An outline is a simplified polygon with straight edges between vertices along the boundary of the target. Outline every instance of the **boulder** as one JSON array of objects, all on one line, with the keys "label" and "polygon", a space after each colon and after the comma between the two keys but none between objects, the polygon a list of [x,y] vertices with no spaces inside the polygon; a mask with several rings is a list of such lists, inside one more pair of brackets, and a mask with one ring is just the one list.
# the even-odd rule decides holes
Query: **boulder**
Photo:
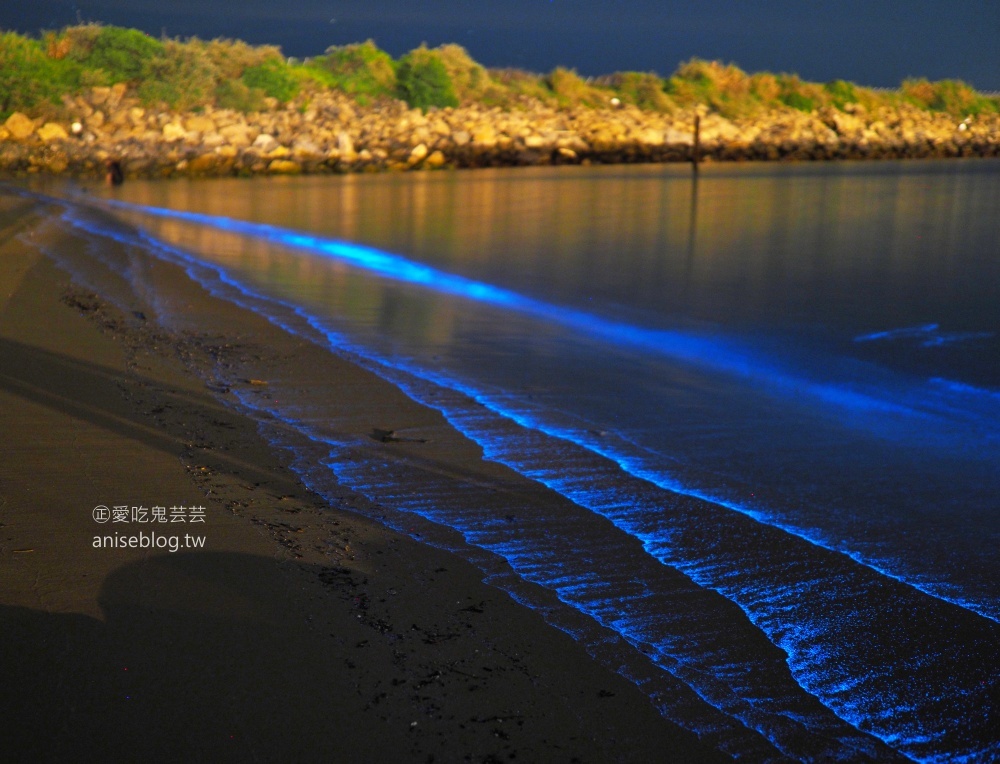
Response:
[{"label": "boulder", "polygon": [[96,86],[91,89],[89,101],[92,106],[99,106],[104,104],[108,101],[111,94],[111,87]]},{"label": "boulder", "polygon": [[281,146],[276,139],[271,135],[267,133],[262,133],[253,141],[252,146],[259,151],[264,154],[270,153]]},{"label": "boulder", "polygon": [[214,154],[208,153],[197,156],[190,160],[187,169],[189,173],[197,175],[209,174],[215,169],[218,163],[218,159]]},{"label": "boulder", "polygon": [[292,154],[295,159],[300,160],[311,160],[322,159],[323,155],[323,149],[313,141],[307,138],[297,138],[292,145]]},{"label": "boulder", "polygon": [[341,131],[338,135],[337,140],[337,150],[340,156],[346,159],[353,156],[355,153],[354,145],[350,135],[346,132]]},{"label": "boulder", "polygon": [[35,125],[27,116],[19,112],[15,112],[5,121],[4,125],[9,133],[11,138],[15,140],[24,140],[31,136],[35,130]]},{"label": "boulder", "polygon": [[89,116],[85,117],[84,121],[87,127],[93,130],[100,129],[105,124],[106,118],[104,112],[100,110],[94,110]]},{"label": "boulder", "polygon": [[251,135],[251,129],[245,124],[236,123],[220,128],[219,133],[229,145],[239,147],[245,147],[250,146],[253,142]]},{"label": "boulder", "polygon": [[297,174],[301,172],[302,168],[297,162],[284,159],[273,159],[268,166],[268,172],[276,174]]},{"label": "boulder", "polygon": [[163,139],[168,142],[173,142],[182,140],[186,137],[187,132],[181,124],[174,122],[169,122],[163,126],[162,131]]},{"label": "boulder", "polygon": [[429,150],[426,144],[420,143],[410,151],[407,163],[411,166],[418,164],[428,156]]},{"label": "boulder", "polygon": [[37,134],[46,143],[57,140],[67,140],[69,136],[66,130],[59,124],[48,122],[38,129]]},{"label": "boulder", "polygon": [[210,118],[206,116],[196,114],[188,117],[184,120],[183,124],[186,130],[191,132],[206,133],[212,133],[217,131],[216,123]]}]

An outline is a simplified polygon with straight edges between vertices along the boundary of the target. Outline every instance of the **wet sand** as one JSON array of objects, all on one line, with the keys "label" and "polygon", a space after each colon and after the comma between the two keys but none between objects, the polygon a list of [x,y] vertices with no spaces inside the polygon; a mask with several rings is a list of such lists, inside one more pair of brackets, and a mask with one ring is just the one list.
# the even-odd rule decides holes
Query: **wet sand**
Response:
[{"label": "wet sand", "polygon": [[[49,224],[54,211],[35,201],[0,195],[0,582],[0,724],[5,760],[210,761],[715,761],[721,757],[660,716],[638,687],[594,661],[578,643],[482,580],[482,573],[456,556],[392,531],[359,514],[364,500],[347,492],[332,503],[306,490],[249,418],[228,404],[232,389],[206,382],[218,368],[251,391],[267,395],[269,375],[291,366],[323,380],[327,395],[339,396],[359,432],[389,431],[402,421],[433,432],[435,470],[478,479],[501,479],[444,422],[365,370],[289,336],[260,317],[212,297],[169,266],[157,275],[184,304],[190,324],[182,330],[159,327],[150,307],[135,295],[99,295],[58,268],[43,249],[83,247]],[[204,538],[204,549],[94,548],[94,536],[137,537],[144,533],[185,542],[184,536]],[[96,523],[93,508],[127,506],[130,523]],[[131,508],[168,507],[166,523],[136,521]],[[376,446],[416,448],[417,444],[371,438]],[[186,507],[186,522],[169,522],[172,507]],[[204,507],[205,522],[192,522],[191,507]]]}]

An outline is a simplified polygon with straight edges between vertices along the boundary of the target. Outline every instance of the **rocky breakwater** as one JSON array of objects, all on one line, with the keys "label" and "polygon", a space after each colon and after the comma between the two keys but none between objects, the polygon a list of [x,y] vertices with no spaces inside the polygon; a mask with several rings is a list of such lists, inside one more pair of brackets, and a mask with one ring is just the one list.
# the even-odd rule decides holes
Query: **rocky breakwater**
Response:
[{"label": "rocky breakwater", "polygon": [[[364,108],[338,92],[316,92],[282,108],[272,101],[266,110],[249,114],[214,108],[186,114],[143,107],[123,85],[93,88],[85,95],[65,99],[59,120],[14,113],[0,127],[0,171],[8,176],[35,173],[84,177],[102,176],[107,159],[119,160],[128,177],[214,176],[346,172],[521,165],[690,161],[692,153],[695,109],[665,114],[625,107],[556,109],[533,101],[509,110],[478,105],[421,112],[399,101],[384,101]],[[961,118],[904,105],[871,112],[852,104],[843,110],[827,109],[806,113],[789,109],[737,120],[710,113],[701,115],[701,156],[706,160],[804,160],[1000,156],[1000,114]]]}]

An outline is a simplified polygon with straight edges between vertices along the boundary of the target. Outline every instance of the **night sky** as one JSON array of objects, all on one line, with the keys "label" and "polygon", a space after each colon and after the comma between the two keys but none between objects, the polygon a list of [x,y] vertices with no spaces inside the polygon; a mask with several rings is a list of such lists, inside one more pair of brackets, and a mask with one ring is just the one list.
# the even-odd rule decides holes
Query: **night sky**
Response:
[{"label": "night sky", "polygon": [[680,62],[694,56],[731,62],[748,71],[796,72],[805,79],[824,82],[838,77],[871,86],[896,87],[905,77],[960,78],[983,90],[1000,91],[1000,0],[426,0],[131,0],[0,0],[0,27],[33,34],[75,23],[78,19],[139,28],[153,35],[239,38],[255,44],[275,43],[289,56],[304,57],[321,53],[329,46],[372,39],[395,57],[424,42],[431,46],[451,41],[465,46],[476,60],[490,67],[512,66],[542,73],[562,64],[588,76],[632,69],[670,74]]}]

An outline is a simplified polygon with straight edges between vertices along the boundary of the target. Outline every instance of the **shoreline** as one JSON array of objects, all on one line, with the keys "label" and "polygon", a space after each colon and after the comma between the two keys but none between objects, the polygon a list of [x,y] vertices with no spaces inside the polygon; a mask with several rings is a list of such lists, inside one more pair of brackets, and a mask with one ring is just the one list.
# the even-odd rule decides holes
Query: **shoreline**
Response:
[{"label": "shoreline", "polygon": [[[456,556],[386,528],[356,512],[361,497],[345,495],[334,507],[303,487],[251,420],[225,402],[228,392],[205,381],[222,368],[250,390],[267,391],[266,376],[289,364],[309,368],[318,350],[247,311],[209,295],[173,266],[159,266],[158,283],[185,306],[186,327],[158,325],[155,310],[111,275],[83,270],[72,280],[50,253],[72,258],[87,243],[60,230],[51,205],[1,195],[0,339],[5,350],[0,416],[7,437],[0,492],[0,617],[6,642],[0,712],[12,761],[54,760],[83,750],[112,759],[175,760],[182,755],[228,760],[451,760],[647,761],[666,756],[694,762],[725,758],[660,716],[637,686],[601,666],[574,640],[482,580],[482,573]],[[95,548],[95,506],[120,504],[205,506],[204,551]],[[392,417],[427,416],[418,405],[367,372],[331,355],[329,391],[353,407],[361,430]]]},{"label": "shoreline", "polygon": [[750,118],[732,119],[691,108],[665,114],[623,105],[613,108],[554,107],[534,102],[517,111],[474,105],[422,111],[390,99],[366,107],[335,91],[315,93],[279,108],[274,102],[267,111],[248,113],[210,107],[188,114],[146,108],[123,86],[92,88],[87,94],[64,100],[63,117],[50,119],[15,113],[0,127],[0,177],[46,176],[103,177],[108,159],[119,161],[126,177],[152,178],[316,174],[477,168],[482,167],[691,162],[694,155],[694,124],[700,118],[698,156],[705,162],[870,160],[1000,157],[1000,114],[985,114],[961,118],[904,104],[867,109],[857,104],[805,112],[787,108]]}]

